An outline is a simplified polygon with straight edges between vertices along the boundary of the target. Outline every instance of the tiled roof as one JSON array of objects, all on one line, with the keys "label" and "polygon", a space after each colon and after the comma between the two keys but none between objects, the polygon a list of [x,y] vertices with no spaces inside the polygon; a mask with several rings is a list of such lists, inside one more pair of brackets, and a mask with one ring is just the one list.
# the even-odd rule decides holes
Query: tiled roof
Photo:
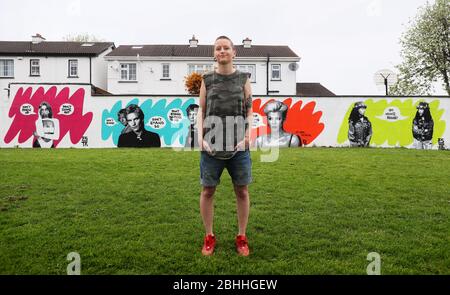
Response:
[{"label": "tiled roof", "polygon": [[[43,41],[37,44],[27,41],[0,41],[0,55],[21,55],[44,56],[96,56],[103,52],[112,46],[114,48],[114,43],[110,42],[80,42],[62,41],[58,42],[52,41]],[[92,46],[81,46],[84,44],[92,44]]]},{"label": "tiled roof", "polygon": [[297,96],[313,96],[311,97],[318,96],[336,96],[334,93],[329,90],[319,83],[298,83],[297,82],[296,87]]},{"label": "tiled roof", "polygon": [[[199,45],[196,47],[189,47],[189,45],[121,45],[108,54],[106,56],[135,56],[139,53],[139,56],[166,57],[174,56],[177,57],[213,57],[213,45]],[[288,46],[252,45],[251,48],[245,48],[241,45],[235,46],[238,57],[267,57],[268,54],[272,57],[292,57],[299,58]]]}]

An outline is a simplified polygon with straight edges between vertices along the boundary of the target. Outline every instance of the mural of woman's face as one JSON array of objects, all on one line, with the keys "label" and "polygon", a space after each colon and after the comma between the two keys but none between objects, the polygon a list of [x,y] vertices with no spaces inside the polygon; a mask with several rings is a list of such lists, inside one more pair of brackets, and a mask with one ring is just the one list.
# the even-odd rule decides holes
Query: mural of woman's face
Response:
[{"label": "mural of woman's face", "polygon": [[46,105],[42,105],[40,108],[39,112],[42,119],[43,118],[48,118],[49,116],[49,112],[50,114],[48,107]]},{"label": "mural of woman's face", "polygon": [[126,119],[125,115],[121,115],[123,114],[119,115],[119,119],[121,123],[125,126],[127,125],[127,117]]},{"label": "mural of woman's face", "polygon": [[282,113],[280,112],[269,112],[267,115],[268,124],[272,131],[273,130],[277,130],[282,128],[283,122]]},{"label": "mural of woman's face", "polygon": [[141,120],[139,117],[137,113],[131,113],[126,116],[127,118],[127,123],[131,128],[134,132],[139,132],[141,127]]},{"label": "mural of woman's face", "polygon": [[418,111],[418,112],[421,117],[424,113],[424,109],[423,108],[419,108]]},{"label": "mural of woman's face", "polygon": [[364,115],[366,110],[365,108],[361,107],[358,109],[358,111],[360,115]]}]

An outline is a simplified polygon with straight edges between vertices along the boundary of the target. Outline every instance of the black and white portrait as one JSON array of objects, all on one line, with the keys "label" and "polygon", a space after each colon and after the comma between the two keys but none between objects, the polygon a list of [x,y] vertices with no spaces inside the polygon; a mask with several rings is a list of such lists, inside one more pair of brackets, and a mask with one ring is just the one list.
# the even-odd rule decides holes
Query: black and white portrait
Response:
[{"label": "black and white portrait", "polygon": [[123,133],[119,136],[118,147],[161,147],[160,137],[155,133],[148,131],[144,127],[144,114],[140,107],[134,104],[130,104],[125,110],[125,114],[127,125],[130,127],[131,131],[126,133]]},{"label": "black and white portrait", "polygon": [[132,131],[131,127],[128,125],[126,115],[126,110],[125,108],[120,110],[119,111],[117,115],[118,116],[118,120],[124,127],[121,132],[121,134],[127,133]]},{"label": "black and white portrait", "polygon": [[433,130],[434,124],[430,111],[428,103],[424,102],[420,102],[417,107],[417,111],[412,124],[412,131],[414,139],[414,147],[417,149],[431,149],[432,145]]},{"label": "black and white portrait", "polygon": [[34,132],[35,138],[33,145],[34,148],[54,148],[54,140],[59,139],[59,120],[54,118],[52,109],[49,103],[44,101],[39,106],[38,114],[38,118],[35,123],[36,131]]},{"label": "black and white portrait", "polygon": [[370,120],[365,116],[365,112],[368,107],[362,102],[356,102],[352,110],[348,120],[349,124],[348,137],[351,147],[368,147],[372,136],[372,126]]},{"label": "black and white portrait", "polygon": [[263,110],[267,117],[267,123],[271,130],[269,134],[260,136],[256,138],[256,147],[296,147],[301,146],[301,140],[299,136],[285,131],[283,127],[287,114],[288,106],[282,102],[278,101],[272,101],[267,103]]},{"label": "black and white portrait", "polygon": [[199,105],[195,104],[190,104],[186,110],[187,115],[190,122],[188,134],[185,141],[185,147],[196,148],[198,147],[198,136],[197,119],[199,107]]}]

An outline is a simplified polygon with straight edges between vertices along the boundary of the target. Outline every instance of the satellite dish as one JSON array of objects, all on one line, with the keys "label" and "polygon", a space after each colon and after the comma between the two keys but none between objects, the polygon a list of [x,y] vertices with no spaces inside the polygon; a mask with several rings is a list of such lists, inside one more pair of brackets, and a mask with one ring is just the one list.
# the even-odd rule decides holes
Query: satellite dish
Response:
[{"label": "satellite dish", "polygon": [[299,66],[298,64],[294,62],[295,63],[290,63],[288,66],[288,68],[292,71],[297,71],[299,67]]},{"label": "satellite dish", "polygon": [[391,70],[387,69],[384,69],[377,71],[374,76],[374,81],[378,88],[381,89],[385,88],[386,92],[386,96],[388,93],[389,86],[393,86],[398,81],[397,74],[396,74]]}]

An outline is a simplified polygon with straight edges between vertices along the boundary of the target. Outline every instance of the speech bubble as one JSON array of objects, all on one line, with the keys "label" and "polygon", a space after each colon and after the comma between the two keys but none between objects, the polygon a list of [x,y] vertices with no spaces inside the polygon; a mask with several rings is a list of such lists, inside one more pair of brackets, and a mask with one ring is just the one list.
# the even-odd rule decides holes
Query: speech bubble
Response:
[{"label": "speech bubble", "polygon": [[252,128],[257,128],[266,126],[266,124],[264,124],[263,117],[258,113],[253,113],[253,117]]},{"label": "speech bubble", "polygon": [[21,104],[20,110],[21,114],[26,115],[32,115],[37,114],[34,111],[34,107],[30,104],[23,104],[22,106]]},{"label": "speech bubble", "polygon": [[60,108],[58,115],[65,115],[69,116],[69,115],[73,114],[74,110],[74,106],[73,105],[68,103],[65,103],[61,105]]},{"label": "speech bubble", "polygon": [[151,117],[147,125],[148,126],[152,127],[154,129],[161,129],[165,127],[166,123],[165,119],[163,117],[157,116]]},{"label": "speech bubble", "polygon": [[398,107],[392,106],[393,107],[388,107],[384,110],[383,115],[379,116],[376,117],[376,118],[387,121],[393,122],[406,119],[409,117],[406,117],[402,116],[400,111]]},{"label": "speech bubble", "polygon": [[117,123],[115,119],[110,117],[108,118],[106,118],[105,121],[105,125],[109,127],[115,126]]},{"label": "speech bubble", "polygon": [[176,124],[181,122],[183,118],[183,114],[181,110],[182,109],[175,108],[174,109],[170,109],[167,114],[167,117],[170,122]]}]

